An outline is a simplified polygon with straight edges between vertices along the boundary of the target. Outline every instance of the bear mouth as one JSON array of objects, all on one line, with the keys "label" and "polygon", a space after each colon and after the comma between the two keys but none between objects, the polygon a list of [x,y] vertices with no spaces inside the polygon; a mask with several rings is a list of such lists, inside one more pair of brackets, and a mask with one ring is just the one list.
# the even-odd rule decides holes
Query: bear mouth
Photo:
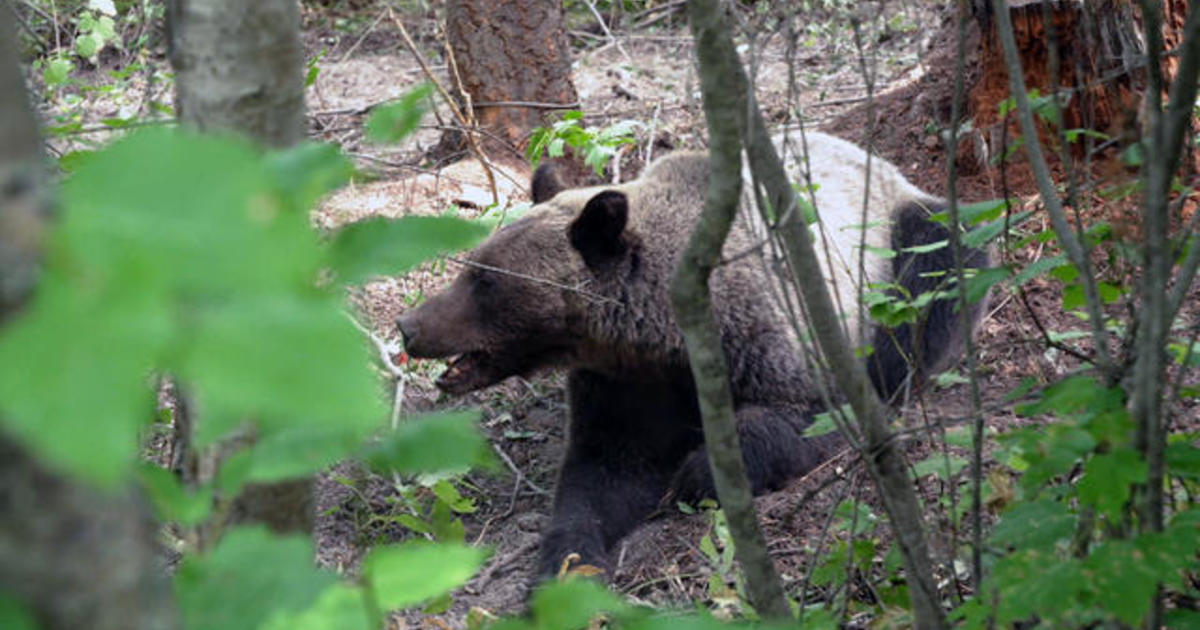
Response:
[{"label": "bear mouth", "polygon": [[437,380],[435,384],[442,391],[452,395],[460,395],[486,387],[499,381],[506,375],[499,373],[491,354],[484,351],[470,351],[449,358],[447,368]]}]

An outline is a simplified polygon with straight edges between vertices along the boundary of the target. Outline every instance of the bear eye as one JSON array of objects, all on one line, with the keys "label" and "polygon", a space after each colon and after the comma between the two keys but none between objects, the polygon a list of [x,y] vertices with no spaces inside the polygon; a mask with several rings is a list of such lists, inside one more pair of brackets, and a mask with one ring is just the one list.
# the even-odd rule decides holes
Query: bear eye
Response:
[{"label": "bear eye", "polygon": [[487,270],[477,269],[473,279],[473,284],[476,289],[482,291],[489,291],[496,285],[497,279],[495,273]]}]

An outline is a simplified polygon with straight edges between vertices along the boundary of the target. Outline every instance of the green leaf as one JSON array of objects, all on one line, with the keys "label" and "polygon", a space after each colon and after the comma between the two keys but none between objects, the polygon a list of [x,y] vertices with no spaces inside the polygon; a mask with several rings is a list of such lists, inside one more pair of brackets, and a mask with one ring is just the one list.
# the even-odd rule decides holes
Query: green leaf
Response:
[{"label": "green leaf", "polygon": [[1046,272],[1059,267],[1066,263],[1066,258],[1065,254],[1059,254],[1055,256],[1041,258],[1023,268],[1013,279],[1011,283],[1015,286],[1021,286],[1034,278],[1038,277]]},{"label": "green leaf", "polygon": [[941,240],[926,244],[902,248],[901,252],[916,254],[925,254],[945,248],[949,246],[949,240]]},{"label": "green leaf", "polygon": [[327,433],[330,426],[343,427],[363,438],[384,416],[360,335],[342,312],[336,299],[321,294],[307,299],[280,295],[265,295],[258,299],[247,299],[194,313],[196,324],[190,347],[184,351],[178,368],[182,379],[198,388],[198,400],[207,413],[196,427],[196,441],[206,445],[238,428],[247,417],[257,419],[260,440],[268,440],[274,433],[306,427]]},{"label": "green leaf", "polygon": [[982,269],[966,280],[966,295],[968,302],[973,304],[978,302],[984,298],[993,286],[1007,279],[1011,273],[1007,267],[995,267],[986,269]]},{"label": "green leaf", "polygon": [[816,415],[812,424],[804,430],[803,435],[806,438],[813,438],[828,434],[838,430],[831,413],[825,412]]},{"label": "green leaf", "polygon": [[478,412],[471,411],[442,413],[407,421],[399,425],[396,431],[384,436],[365,453],[365,458],[375,470],[390,470],[406,473],[462,469],[472,466],[489,464],[491,460],[490,449],[476,428]]},{"label": "green leaf", "polygon": [[1017,549],[1052,549],[1060,540],[1069,539],[1073,534],[1077,521],[1077,516],[1071,512],[1066,504],[1051,500],[1038,500],[1030,502],[1018,503],[1007,510],[993,529],[990,539],[994,545],[1005,548],[1011,547]]},{"label": "green leaf", "polygon": [[1168,444],[1165,454],[1166,461],[1169,474],[1174,476],[1193,479],[1200,479],[1200,448],[1188,442],[1174,442]]},{"label": "green leaf", "polygon": [[433,256],[470,248],[488,235],[487,228],[482,225],[456,218],[411,216],[396,220],[375,218],[349,225],[338,232],[335,236],[331,251],[332,264],[343,282],[359,282],[374,275],[402,273],[411,269],[421,262]]},{"label": "green leaf", "polygon": [[100,40],[99,42],[102,46],[105,41],[112,41],[116,39],[115,26],[114,20],[110,17],[102,14],[96,22],[93,32]]},{"label": "green leaf", "polygon": [[268,153],[266,164],[274,183],[275,192],[294,212],[306,214],[322,197],[345,184],[354,173],[354,166],[341,152],[336,145],[311,142],[304,142],[289,148]]},{"label": "green leaf", "polygon": [[1145,556],[1130,541],[1118,540],[1108,540],[1098,544],[1083,562],[1090,577],[1090,586],[1094,593],[1095,601],[1127,624],[1133,625],[1143,618],[1150,607],[1159,578],[1145,560]]},{"label": "green leaf", "polygon": [[0,331],[0,424],[53,467],[105,486],[116,485],[130,470],[136,458],[138,429],[151,416],[155,404],[148,374],[174,330],[163,305],[157,301],[153,291],[144,289],[155,272],[135,259],[125,269],[125,287],[115,286],[103,294],[48,274],[31,306],[16,320]]},{"label": "green leaf", "polygon": [[1144,483],[1147,478],[1147,465],[1138,452],[1128,447],[1115,449],[1108,453],[1095,455],[1085,463],[1083,477],[1078,483],[1077,487],[1080,501],[1115,519],[1119,518],[1122,510],[1132,491],[1131,484]]},{"label": "green leaf", "polygon": [[415,605],[450,591],[469,580],[482,565],[487,555],[485,550],[464,545],[434,544],[418,541],[374,548],[363,562],[363,576],[380,607],[385,610],[393,610]]},{"label": "green leaf", "polygon": [[188,630],[254,630],[272,615],[300,611],[308,608],[318,595],[337,580],[335,576],[318,570],[314,567],[312,544],[307,536],[274,537],[263,527],[237,528],[226,534],[217,548],[206,555],[185,557],[175,578],[175,594]]},{"label": "green leaf", "polygon": [[956,385],[969,383],[971,379],[953,370],[949,370],[937,374],[934,378],[934,383],[940,388],[948,388]]},{"label": "green leaf", "polygon": [[74,50],[80,57],[87,58],[93,58],[103,45],[103,40],[90,33],[77,36],[74,42]]},{"label": "green leaf", "polygon": [[327,55],[328,49],[323,49],[310,60],[306,64],[307,67],[305,79],[305,88],[310,87],[314,84],[318,77],[320,72],[319,61]]},{"label": "green leaf", "polygon": [[1079,375],[1065,379],[1046,388],[1037,402],[1018,406],[1015,410],[1017,414],[1028,416],[1041,413],[1054,412],[1061,414],[1072,413],[1091,408],[1110,409],[1120,405],[1121,393],[1118,388],[1107,389],[1100,385],[1093,376]]},{"label": "green leaf", "polygon": [[[833,416],[834,411],[827,411],[814,416],[814,421],[804,432],[804,436],[809,438],[827,434],[837,430],[837,425]],[[853,409],[849,404],[844,404],[837,410],[847,422],[854,422],[855,416]]]},{"label": "green leaf", "polygon": [[264,292],[311,290],[321,262],[317,239],[305,213],[284,213],[261,157],[245,142],[194,135],[169,129],[153,129],[134,134],[93,157],[64,187],[65,210],[57,253],[77,273],[92,273],[121,264],[135,254],[147,257],[143,264],[158,266],[177,297],[194,300],[233,296],[241,290],[254,297]]},{"label": "green leaf", "polygon": [[424,83],[401,97],[398,102],[375,108],[368,119],[366,126],[366,134],[368,139],[374,142],[395,144],[412,134],[417,128],[427,109],[427,100],[433,90],[432,84]]},{"label": "green leaf", "polygon": [[1004,230],[1006,225],[1011,228],[1019,225],[1032,215],[1032,211],[1025,211],[1009,217],[1002,217],[976,227],[963,235],[962,242],[964,246],[971,248],[981,248],[999,236]]},{"label": "green leaf", "polygon": [[74,64],[68,59],[64,57],[56,57],[47,61],[43,73],[43,79],[47,86],[52,87],[56,87],[65,84],[69,78],[70,73],[74,68]]},{"label": "green leaf", "polygon": [[959,210],[960,220],[966,225],[970,226],[986,221],[991,221],[1000,218],[1009,204],[1009,199],[999,198],[972,203],[960,205]]},{"label": "green leaf", "polygon": [[64,173],[69,174],[73,173],[83,166],[91,158],[95,155],[95,151],[85,150],[78,150],[68,152],[58,159],[58,163],[59,167]]},{"label": "green leaf", "polygon": [[309,608],[299,612],[278,612],[270,617],[258,630],[323,630],[364,629],[373,627],[366,605],[366,596],[364,589],[343,584],[334,584],[323,591]]},{"label": "green leaf", "polygon": [[887,259],[894,258],[897,256],[897,252],[890,248],[878,247],[867,244],[863,244],[863,246],[870,254]]},{"label": "green leaf", "polygon": [[952,455],[947,456],[940,453],[934,453],[912,466],[913,476],[918,479],[932,473],[942,480],[947,480],[967,466],[967,461],[960,457]]},{"label": "green leaf", "polygon": [[439,500],[455,513],[462,514],[474,513],[478,509],[474,501],[469,497],[464,497],[453,484],[448,479],[443,479],[434,484],[430,489]]},{"label": "green leaf", "polygon": [[203,522],[210,514],[213,502],[213,493],[211,488],[202,488],[194,492],[184,488],[175,474],[170,471],[149,463],[143,463],[140,470],[140,478],[147,495],[155,507],[160,521],[178,523],[184,525],[193,525]]},{"label": "green leaf", "polygon": [[1098,294],[1104,304],[1112,304],[1119,300],[1125,291],[1121,287],[1107,282],[1099,282],[1097,285]]},{"label": "green leaf", "polygon": [[325,424],[314,422],[291,426],[281,425],[260,438],[251,448],[249,466],[241,482],[268,482],[300,477],[327,468],[358,448],[366,436],[366,430],[374,426],[374,422],[363,425],[350,424],[346,426],[335,423]]},{"label": "green leaf", "polygon": [[1190,610],[1175,608],[1165,612],[1164,617],[1164,627],[1179,630],[1200,630],[1200,611]]},{"label": "green leaf", "polygon": [[6,594],[0,594],[0,628],[7,630],[37,630],[40,626],[22,603]]},{"label": "green leaf", "polygon": [[533,594],[531,607],[539,630],[565,630],[586,627],[589,621],[601,613],[619,614],[627,609],[626,605],[605,587],[591,580],[577,578],[544,585]]},{"label": "green leaf", "polygon": [[[869,506],[864,503],[848,499],[841,502],[835,509],[835,515],[837,519],[833,529],[840,531],[848,531],[853,536],[862,535],[874,529],[878,519]],[[840,570],[841,564],[839,559],[838,565]]]},{"label": "green leaf", "polygon": [[[1085,573],[1079,561],[1073,558],[1055,558],[1034,550],[1011,555],[999,561],[994,570],[994,580],[1000,591],[997,619],[1004,628],[1015,622],[1038,616],[1054,619],[1069,613],[1075,608],[1086,583]],[[1050,625],[1061,627],[1061,623]]]}]

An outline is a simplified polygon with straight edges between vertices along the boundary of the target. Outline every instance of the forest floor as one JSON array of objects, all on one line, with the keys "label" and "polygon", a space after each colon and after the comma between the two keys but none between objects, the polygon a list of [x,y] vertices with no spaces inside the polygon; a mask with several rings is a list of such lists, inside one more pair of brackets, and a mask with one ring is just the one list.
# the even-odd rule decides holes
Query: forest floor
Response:
[{"label": "forest floor", "polygon": [[[808,126],[860,143],[898,166],[917,185],[938,195],[947,193],[946,150],[936,130],[948,124],[954,92],[955,30],[953,19],[937,3],[885,2],[864,28],[868,64],[875,72],[868,90],[848,21],[831,15],[806,23],[802,45],[790,59],[779,37],[746,43],[758,53],[757,94],[768,121],[782,121],[797,107]],[[480,163],[469,159],[438,170],[421,159],[438,140],[445,110],[400,147],[368,145],[362,131],[370,107],[401,95],[424,81],[421,69],[384,16],[358,11],[349,17],[307,9],[304,29],[309,59],[317,58],[318,75],[307,96],[312,138],[337,143],[375,178],[349,186],[328,198],[313,218],[324,229],[369,217],[442,213],[453,204],[468,217],[493,202]],[[496,472],[469,472],[458,485],[476,509],[460,515],[467,540],[494,550],[484,570],[456,594],[450,610],[427,615],[415,610],[392,618],[394,627],[464,628],[470,608],[501,615],[522,610],[564,443],[565,408],[563,375],[555,373],[508,381],[460,399],[446,399],[432,384],[443,366],[436,362],[404,363],[403,414],[455,408],[481,409],[481,427],[502,463]],[[692,40],[678,13],[649,27],[608,37],[574,24],[574,79],[589,126],[601,127],[628,118],[646,125],[620,161],[619,178],[631,180],[650,159],[673,149],[703,147],[705,131],[693,61]],[[974,349],[982,407],[989,432],[999,432],[1031,421],[1014,415],[1004,397],[1028,376],[1040,383],[1054,382],[1079,364],[1042,343],[1039,327],[1059,333],[1082,329],[1085,324],[1061,308],[1061,284],[1043,278],[1027,283],[1024,297],[996,291],[978,327]],[[850,501],[869,507],[881,524],[865,537],[889,540],[871,479],[848,450],[785,489],[756,499],[771,553],[790,592],[816,601],[829,594],[809,580],[814,564],[844,532],[834,531],[836,507]],[[636,601],[662,606],[690,607],[699,600],[717,609],[736,605],[701,539],[714,534],[713,515],[707,512],[665,516],[644,524],[618,544],[611,561],[612,588]],[[366,475],[347,462],[322,477],[318,487],[317,553],[320,564],[352,573],[371,545],[417,536],[395,518],[405,511],[398,480]],[[913,462],[943,451],[948,461],[966,458],[966,450],[945,446],[945,434],[963,431],[972,413],[972,388],[955,378],[921,388],[902,409],[906,451]],[[970,532],[956,518],[968,479],[964,470],[945,478],[928,474],[919,481],[944,592],[969,592],[961,556]],[[381,341],[396,342],[395,317],[447,283],[457,271],[453,265],[430,264],[404,277],[377,279],[353,291],[350,300],[360,321]],[[967,202],[1009,197],[1032,209],[1034,190],[1028,169],[1019,159],[1003,168],[965,159],[955,190]],[[496,156],[500,201],[526,201],[529,167],[521,160]],[[428,60],[443,58],[436,18],[432,13],[403,17]],[[1016,250],[997,250],[1003,261],[1023,267],[1046,253],[1035,244]],[[862,580],[850,584],[853,597],[869,599],[871,587]],[[1023,229],[1029,233],[1047,227],[1038,213]],[[1007,473],[989,461],[999,487]],[[797,88],[789,97],[789,68],[793,69]],[[863,619],[848,615],[847,626],[862,626]],[[445,65],[432,65],[445,83]],[[976,33],[966,49],[979,50]]]},{"label": "forest floor", "polygon": [[[880,22],[900,27],[878,29],[867,51],[875,68],[872,124],[867,124],[868,94],[847,24],[832,20],[813,30],[809,46],[800,48],[793,60],[799,89],[794,101],[788,98],[788,60],[780,41],[760,42],[759,99],[769,120],[783,120],[790,102],[804,112],[806,124],[864,144],[870,128],[874,151],[895,163],[921,188],[944,195],[946,188],[945,149],[929,129],[930,121],[948,121],[954,74],[954,30],[947,16],[931,8],[914,15],[906,3],[892,3]],[[536,555],[539,531],[547,520],[557,465],[564,447],[565,407],[562,374],[514,379],[462,399],[445,400],[431,383],[441,366],[420,364],[409,369],[403,396],[406,413],[461,406],[483,409],[483,430],[506,465],[501,474],[470,473],[467,486],[479,509],[463,516],[467,539],[493,548],[487,568],[457,594],[451,610],[432,617],[414,612],[401,616],[407,625],[460,627],[472,606],[501,614],[521,609]],[[413,166],[423,150],[437,141],[438,130],[428,128],[404,148],[384,149],[363,144],[360,121],[363,108],[400,94],[423,79],[414,58],[382,32],[368,35],[346,58],[341,41],[326,58],[308,98],[318,136],[337,142],[383,175],[379,181],[346,189],[326,202],[317,221],[331,226],[371,215],[400,216],[413,213],[441,213],[453,202],[468,213],[491,202],[478,163],[468,160],[437,173]],[[702,145],[705,136],[693,64],[692,41],[681,24],[648,33],[624,34],[577,50],[573,76],[590,126],[632,118],[648,125],[642,141],[621,160],[621,178],[634,178],[649,154]],[[882,516],[869,476],[848,451],[788,487],[756,500],[770,548],[789,590],[818,600],[821,590],[806,583],[814,557],[823,557],[838,533],[829,531],[837,505],[858,500]],[[719,569],[702,550],[702,539],[713,531],[712,514],[678,514],[647,522],[617,545],[612,558],[612,588],[636,600],[668,607],[704,601],[717,608],[734,601],[709,579]],[[1009,294],[999,294],[986,311],[975,340],[980,386],[989,431],[1003,430],[1022,422],[1001,401],[1025,376],[1048,382],[1072,367],[1070,362],[1045,351],[1028,313]],[[389,479],[372,478],[364,492],[355,492],[331,479],[322,484],[318,555],[327,566],[352,567],[371,543],[413,535],[386,518],[395,512],[396,489]],[[960,430],[972,411],[970,387],[960,383],[926,387],[904,410],[903,422],[914,429],[904,447],[914,462],[943,447],[941,432]],[[429,267],[420,272],[370,283],[352,297],[364,321],[382,339],[394,339],[393,319],[422,295],[431,295],[457,270]],[[966,484],[966,474],[953,474],[948,481],[929,474],[920,482],[944,581],[954,585],[964,576],[958,558],[969,533],[955,525],[954,505]],[[1047,328],[1063,331],[1082,324],[1061,311],[1055,288],[1036,283],[1029,288],[1029,302]],[[959,179],[959,198],[975,201],[1002,197],[994,169],[977,169]],[[529,168],[516,164],[498,178],[501,196],[524,201]],[[1006,183],[1017,198],[1033,193],[1028,176],[1017,167]],[[882,524],[872,536],[884,540],[890,537]],[[965,458],[965,452],[951,447],[946,454]],[[1022,264],[1037,252],[1017,254]]]}]

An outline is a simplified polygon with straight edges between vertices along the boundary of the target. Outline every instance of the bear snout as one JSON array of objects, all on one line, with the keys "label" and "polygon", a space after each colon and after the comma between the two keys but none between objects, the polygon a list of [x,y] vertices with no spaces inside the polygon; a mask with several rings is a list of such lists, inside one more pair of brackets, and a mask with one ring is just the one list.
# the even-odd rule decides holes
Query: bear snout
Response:
[{"label": "bear snout", "polygon": [[414,353],[414,347],[420,348],[418,342],[420,328],[416,317],[414,317],[412,312],[406,312],[396,319],[396,325],[401,335],[403,343],[405,349],[410,355]]}]

